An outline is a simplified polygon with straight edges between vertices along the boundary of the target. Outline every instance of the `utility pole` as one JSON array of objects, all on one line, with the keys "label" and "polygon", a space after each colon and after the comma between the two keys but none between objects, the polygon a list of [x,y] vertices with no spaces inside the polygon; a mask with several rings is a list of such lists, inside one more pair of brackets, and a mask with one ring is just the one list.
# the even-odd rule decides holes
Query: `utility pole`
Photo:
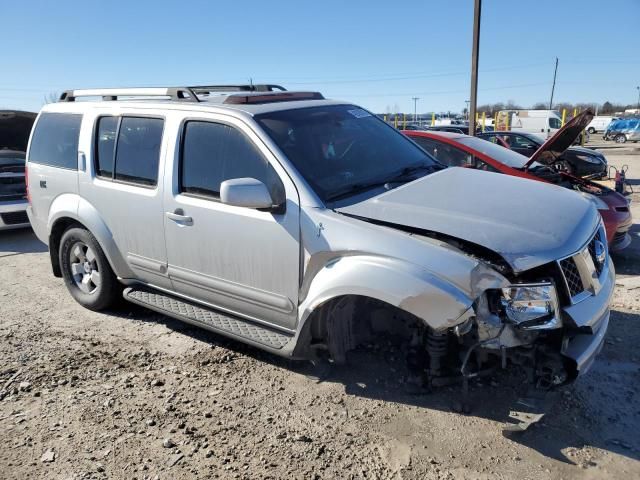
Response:
[{"label": "utility pole", "polygon": [[414,122],[417,122],[417,102],[419,99],[419,97],[412,97],[412,99],[414,102]]},{"label": "utility pole", "polygon": [[550,102],[549,106],[549,110],[552,110],[553,99],[555,86],[556,82],[557,73],[558,65],[558,57],[556,57],[554,75],[552,87]]},{"label": "utility pole", "polygon": [[475,118],[476,116],[477,100],[478,69],[479,53],[480,28],[481,14],[481,0],[475,0],[474,5],[473,41],[471,72],[471,87],[469,116],[469,135],[475,136],[476,131]]}]

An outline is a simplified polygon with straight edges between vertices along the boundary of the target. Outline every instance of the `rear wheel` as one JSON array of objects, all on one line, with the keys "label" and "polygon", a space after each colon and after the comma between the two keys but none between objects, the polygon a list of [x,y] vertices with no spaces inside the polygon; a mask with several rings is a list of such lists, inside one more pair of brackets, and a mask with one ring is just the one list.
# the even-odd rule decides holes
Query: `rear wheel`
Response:
[{"label": "rear wheel", "polygon": [[111,306],[119,299],[118,282],[100,246],[94,236],[88,231],[82,228],[70,228],[62,235],[59,252],[59,260],[64,280],[67,288],[76,301],[85,307],[92,310],[101,310]]},{"label": "rear wheel", "polygon": [[614,139],[616,143],[625,143],[627,140],[625,135],[621,134],[617,135],[616,135],[615,139]]},{"label": "rear wheel", "polygon": [[593,134],[597,132],[596,131],[593,127],[589,127],[587,131],[589,134]]}]

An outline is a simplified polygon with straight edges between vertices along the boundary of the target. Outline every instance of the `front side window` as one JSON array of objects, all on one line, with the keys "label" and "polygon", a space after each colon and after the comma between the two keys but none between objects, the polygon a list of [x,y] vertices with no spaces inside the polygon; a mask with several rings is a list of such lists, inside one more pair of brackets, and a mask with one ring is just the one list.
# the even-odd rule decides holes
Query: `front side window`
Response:
[{"label": "front side window", "polygon": [[553,117],[550,117],[549,120],[549,127],[554,129],[558,129],[561,128],[561,120],[557,118]]},{"label": "front side window", "polygon": [[29,162],[67,169],[77,170],[78,144],[82,115],[78,114],[54,113],[42,113],[36,125],[29,153]]},{"label": "front side window", "polygon": [[202,121],[187,121],[184,127],[180,171],[180,192],[219,198],[221,183],[227,180],[239,178],[253,178],[264,183],[270,191],[275,204],[280,204],[284,198],[284,188],[274,170],[250,139],[237,129],[224,124]]},{"label": "front side window", "polygon": [[467,166],[472,164],[472,155],[448,144],[443,142],[418,137],[413,139],[438,160],[448,166]]},{"label": "front side window", "polygon": [[153,186],[157,185],[160,152],[164,120],[156,118],[138,117],[125,117],[100,117],[97,124],[95,153],[96,159],[96,172],[98,176],[147,186]]},{"label": "front side window", "polygon": [[402,134],[372,114],[354,105],[330,105],[269,112],[254,116],[260,125],[279,147],[323,202],[334,201],[385,185],[398,186],[400,181],[408,181],[408,175],[412,172],[411,180],[430,173],[430,169],[438,169],[442,166]]}]

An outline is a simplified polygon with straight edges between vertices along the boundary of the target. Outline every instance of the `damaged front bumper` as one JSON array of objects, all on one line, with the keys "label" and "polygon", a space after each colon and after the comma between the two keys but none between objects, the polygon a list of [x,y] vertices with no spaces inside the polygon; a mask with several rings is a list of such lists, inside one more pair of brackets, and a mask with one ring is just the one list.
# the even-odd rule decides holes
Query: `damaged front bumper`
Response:
[{"label": "damaged front bumper", "polygon": [[587,297],[580,302],[563,309],[563,315],[568,323],[575,325],[575,329],[569,329],[563,338],[561,353],[571,364],[574,370],[574,376],[584,375],[590,368],[602,348],[609,323],[610,311],[609,307],[615,284],[615,271],[612,261],[608,258],[608,267],[605,275],[601,282],[601,287],[598,294]]}]

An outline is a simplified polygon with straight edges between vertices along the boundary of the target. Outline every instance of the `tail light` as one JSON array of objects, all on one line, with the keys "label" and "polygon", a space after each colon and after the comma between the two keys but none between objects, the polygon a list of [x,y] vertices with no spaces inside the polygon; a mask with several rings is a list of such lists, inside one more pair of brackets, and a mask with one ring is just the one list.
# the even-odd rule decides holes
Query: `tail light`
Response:
[{"label": "tail light", "polygon": [[31,198],[29,188],[29,183],[28,168],[28,164],[29,163],[25,162],[25,183],[27,199],[27,200],[30,206],[31,204]]}]

